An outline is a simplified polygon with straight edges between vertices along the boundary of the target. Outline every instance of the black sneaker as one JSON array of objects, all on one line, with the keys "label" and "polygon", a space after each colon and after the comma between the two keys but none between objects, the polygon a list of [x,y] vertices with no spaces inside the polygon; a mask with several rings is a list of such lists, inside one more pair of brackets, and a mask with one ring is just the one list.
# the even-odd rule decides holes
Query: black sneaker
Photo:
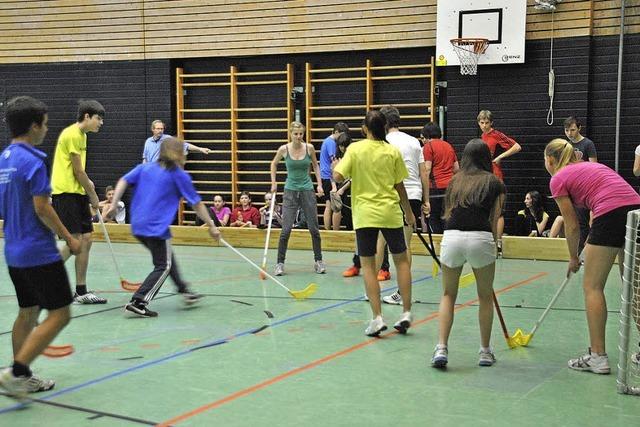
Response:
[{"label": "black sneaker", "polygon": [[159,313],[149,310],[146,305],[134,302],[129,302],[125,307],[125,311],[132,313],[141,317],[157,317]]},{"label": "black sneaker", "polygon": [[194,305],[202,299],[202,295],[191,291],[187,291],[182,293],[181,294],[183,298],[183,303],[188,306]]}]

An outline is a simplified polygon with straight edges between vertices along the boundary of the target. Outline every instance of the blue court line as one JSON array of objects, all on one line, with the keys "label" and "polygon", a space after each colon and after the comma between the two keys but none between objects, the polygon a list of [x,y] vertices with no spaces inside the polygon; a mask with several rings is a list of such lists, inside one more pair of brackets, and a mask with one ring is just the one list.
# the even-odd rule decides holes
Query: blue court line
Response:
[{"label": "blue court line", "polygon": [[[152,366],[157,365],[176,358],[193,353],[193,349],[197,347],[212,347],[243,336],[251,335],[255,332],[257,328],[252,328],[224,338],[219,338],[204,344],[200,344],[191,348],[184,350],[127,368],[74,386],[68,387],[38,399],[41,400],[50,400],[56,397],[99,383],[139,370]],[[288,323],[292,321],[318,314],[332,309],[356,302],[362,301],[365,298],[363,296],[356,298],[347,300],[331,305],[320,308],[309,312],[303,313],[271,323],[270,328]],[[6,413],[24,407],[24,404],[14,404],[14,405],[0,409],[0,414]],[[412,285],[433,278],[429,275],[413,281]],[[392,287],[382,289],[381,293],[397,289],[397,285]]]}]

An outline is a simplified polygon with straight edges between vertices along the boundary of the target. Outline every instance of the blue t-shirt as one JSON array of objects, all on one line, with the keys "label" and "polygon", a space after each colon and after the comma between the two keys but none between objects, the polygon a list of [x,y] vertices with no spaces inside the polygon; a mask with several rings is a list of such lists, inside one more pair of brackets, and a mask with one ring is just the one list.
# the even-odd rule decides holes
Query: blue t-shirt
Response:
[{"label": "blue t-shirt", "polygon": [[331,179],[332,177],[331,165],[332,161],[336,154],[337,145],[335,141],[332,136],[327,136],[329,137],[325,138],[321,146],[320,155],[320,171],[321,179]]},{"label": "blue t-shirt", "polygon": [[33,200],[33,196],[50,196],[51,190],[47,167],[45,163],[46,154],[26,143],[12,142],[0,155],[0,216],[4,219],[5,255],[7,265],[12,267],[23,268],[49,264],[61,260],[52,231],[41,222],[35,211]]},{"label": "blue t-shirt", "polygon": [[[155,139],[153,136],[148,138],[145,142],[142,159],[149,163],[157,161],[159,159],[160,149],[163,141],[171,137],[171,135],[163,134],[159,138]],[[188,150],[188,146],[186,142],[184,144],[184,150],[186,154]]]},{"label": "blue t-shirt", "polygon": [[133,198],[131,204],[131,226],[132,232],[135,236],[152,237],[167,239],[172,238],[169,228],[175,217],[181,196],[185,198],[189,204],[194,205],[201,201],[201,197],[197,194],[190,177],[184,170],[178,167],[166,169],[158,162],[139,164],[122,178],[129,184],[135,186]]}]

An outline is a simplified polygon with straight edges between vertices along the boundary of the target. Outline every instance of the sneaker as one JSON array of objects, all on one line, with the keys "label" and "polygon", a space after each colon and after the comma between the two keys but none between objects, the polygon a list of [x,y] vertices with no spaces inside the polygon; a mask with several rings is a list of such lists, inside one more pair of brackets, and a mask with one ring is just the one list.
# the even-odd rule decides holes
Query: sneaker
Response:
[{"label": "sneaker", "polygon": [[377,280],[380,281],[387,281],[391,279],[391,276],[390,271],[380,269],[377,275]]},{"label": "sneaker", "polygon": [[27,387],[27,383],[30,377],[15,377],[13,374],[13,369],[9,366],[0,372],[0,388],[5,390],[7,394],[11,397],[20,401],[26,400],[28,391]]},{"label": "sneaker", "polygon": [[403,312],[399,320],[394,324],[394,328],[401,334],[406,334],[408,329],[410,328],[412,320],[412,316],[410,311],[406,311],[404,312]]},{"label": "sneaker", "polygon": [[54,388],[55,384],[54,380],[40,378],[34,375],[32,375],[26,382],[26,388],[28,393],[34,393],[39,392],[48,391]]},{"label": "sneaker", "polygon": [[501,239],[497,239],[499,240],[496,240],[496,247],[497,251],[496,255],[498,258],[502,258],[503,254],[502,244],[502,240]]},{"label": "sneaker", "polygon": [[480,347],[479,354],[479,363],[478,361],[479,366],[491,366],[496,363],[496,358],[494,353],[492,349],[490,348],[486,351],[485,351],[481,348]]},{"label": "sneaker", "polygon": [[364,301],[367,301],[368,303],[369,299],[369,298],[367,294],[365,293],[363,297]]},{"label": "sneaker", "polygon": [[431,361],[432,367],[440,369],[446,368],[448,361],[448,349],[446,345],[437,344],[435,348]]},{"label": "sneaker", "polygon": [[599,374],[610,374],[610,368],[607,354],[603,355],[592,353],[589,347],[587,354],[568,361],[568,367],[575,370],[582,371],[590,371]]},{"label": "sneaker", "polygon": [[183,303],[188,306],[194,305],[202,299],[202,295],[191,291],[187,291],[182,293],[181,294],[183,299]]},{"label": "sneaker", "polygon": [[351,267],[344,271],[342,274],[343,277],[354,277],[359,275],[360,270],[359,268],[355,266],[351,266]]},{"label": "sneaker", "polygon": [[274,269],[274,275],[277,276],[282,276],[284,273],[284,263],[277,263]]},{"label": "sneaker", "polygon": [[377,316],[377,317],[371,320],[368,326],[365,330],[365,335],[372,337],[378,337],[380,333],[387,329],[387,327],[383,320],[381,316]]},{"label": "sneaker", "polygon": [[157,317],[158,313],[148,309],[145,304],[135,302],[131,302],[125,305],[125,311],[132,313],[141,317]]},{"label": "sneaker", "polygon": [[636,365],[640,366],[640,352],[632,354],[631,358],[631,362]]},{"label": "sneaker", "polygon": [[326,268],[325,263],[321,260],[316,260],[314,264],[314,269],[315,273],[320,274],[325,274],[326,270]]},{"label": "sneaker", "polygon": [[107,304],[107,299],[101,297],[96,295],[92,292],[89,291],[83,295],[80,295],[74,292],[74,304]]},{"label": "sneaker", "polygon": [[397,305],[401,305],[402,303],[402,299],[401,295],[397,292],[394,292],[393,294],[386,296],[382,297],[382,301],[387,304]]}]

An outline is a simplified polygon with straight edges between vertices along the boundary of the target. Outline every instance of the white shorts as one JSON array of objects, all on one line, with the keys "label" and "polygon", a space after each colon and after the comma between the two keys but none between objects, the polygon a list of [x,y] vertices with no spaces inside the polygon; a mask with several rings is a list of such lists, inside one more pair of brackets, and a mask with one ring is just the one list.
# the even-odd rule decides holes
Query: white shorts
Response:
[{"label": "white shorts", "polygon": [[450,268],[457,268],[463,266],[465,262],[468,262],[472,268],[481,268],[495,262],[496,256],[496,248],[492,233],[484,231],[473,231],[445,230],[443,236],[440,247],[441,248],[440,257],[442,264]]}]

